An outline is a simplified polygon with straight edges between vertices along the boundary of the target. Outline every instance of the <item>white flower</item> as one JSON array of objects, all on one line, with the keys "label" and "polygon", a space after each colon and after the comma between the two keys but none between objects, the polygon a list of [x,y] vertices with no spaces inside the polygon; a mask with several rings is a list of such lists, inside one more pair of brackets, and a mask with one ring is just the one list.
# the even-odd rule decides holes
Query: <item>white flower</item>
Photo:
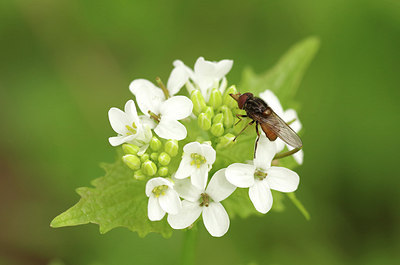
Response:
[{"label": "white flower", "polygon": [[216,158],[216,151],[208,144],[201,144],[197,142],[193,142],[186,144],[183,148],[183,154],[181,162],[177,171],[174,178],[181,179],[191,176],[191,183],[195,186],[200,189],[204,189],[207,183],[208,174]]},{"label": "white flower", "polygon": [[225,169],[221,169],[214,174],[209,183],[207,189],[199,189],[192,185],[188,179],[179,181],[176,182],[175,188],[183,199],[181,211],[177,215],[169,214],[167,220],[173,229],[183,229],[190,226],[202,214],[204,225],[210,234],[215,237],[219,237],[224,235],[228,231],[230,222],[229,217],[224,207],[220,202],[232,194],[236,187],[228,182],[225,177]]},{"label": "white flower", "polygon": [[[302,125],[298,117],[297,112],[293,109],[288,109],[284,111],[277,96],[270,90],[267,90],[262,93],[260,93],[260,97],[272,108],[272,110],[286,122],[294,121],[289,126],[296,132],[300,132]],[[294,148],[284,143],[279,137],[275,142],[277,146],[277,152],[283,151],[285,144],[290,151]],[[296,162],[301,165],[303,162],[304,154],[303,150],[299,150],[301,151],[296,152],[293,156]]]},{"label": "white flower", "polygon": [[173,184],[168,180],[164,178],[158,177],[149,180],[146,185],[146,189],[145,190],[146,194],[149,198],[148,205],[148,218],[152,221],[156,221],[161,220],[164,216],[166,212],[170,214],[177,214],[181,210],[182,206],[177,192],[173,188]]},{"label": "white flower", "polygon": [[[157,119],[159,123],[153,125],[155,133],[162,138],[167,139],[181,140],[187,137],[187,131],[184,125],[177,121],[187,117],[192,113],[193,105],[190,99],[184,96],[174,96],[166,99],[162,90],[149,81],[144,79],[136,79],[130,85],[130,91],[135,95],[139,108],[146,116],[150,116],[149,111],[155,116],[152,117]],[[182,71],[174,69],[168,81],[169,86],[168,89],[170,95],[176,94],[186,81]]]},{"label": "white flower", "polygon": [[257,211],[262,213],[266,213],[271,209],[273,201],[271,189],[283,192],[292,192],[297,189],[299,182],[299,176],[293,171],[286,168],[271,166],[271,162],[276,152],[276,145],[264,136],[262,136],[259,141],[259,145],[257,149],[253,165],[247,164],[235,163],[229,166],[226,170],[226,177],[228,181],[237,187],[245,188],[249,187],[249,196]]},{"label": "white flower", "polygon": [[108,113],[110,123],[113,129],[119,135],[114,137],[110,137],[109,141],[112,146],[117,146],[127,142],[133,143],[144,148],[141,149],[147,148],[149,142],[152,136],[151,131],[149,125],[151,123],[150,119],[144,116],[138,116],[136,109],[135,104],[133,100],[129,100],[125,105],[125,112],[117,108],[111,108]]},{"label": "white flower", "polygon": [[[225,76],[231,69],[233,64],[233,60],[222,60],[218,62],[207,61],[203,57],[199,57],[196,62],[194,66],[194,71],[185,65],[182,61],[178,60],[174,62],[175,69],[181,69],[186,71],[196,87],[200,89],[204,98],[208,102],[211,91],[212,88],[216,87],[220,89],[221,93],[223,93],[226,87],[227,83]],[[221,79],[222,81],[220,85]]]}]

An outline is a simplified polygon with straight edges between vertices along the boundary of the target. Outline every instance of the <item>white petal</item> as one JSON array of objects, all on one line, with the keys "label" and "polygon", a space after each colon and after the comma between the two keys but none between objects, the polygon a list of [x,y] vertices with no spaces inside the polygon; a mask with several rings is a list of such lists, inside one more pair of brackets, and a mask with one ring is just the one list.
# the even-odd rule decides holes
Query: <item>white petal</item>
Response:
[{"label": "white petal", "polygon": [[163,185],[167,185],[168,187],[172,188],[172,183],[166,179],[161,177],[157,177],[149,180],[146,184],[145,192],[148,197],[152,194],[152,190],[156,187]]},{"label": "white petal", "polygon": [[175,215],[169,214],[167,220],[171,227],[175,229],[183,229],[189,226],[195,222],[198,218],[200,215],[202,211],[202,207],[199,206],[199,202],[190,202],[186,200],[182,201],[182,208],[179,212],[179,213]]},{"label": "white petal", "polygon": [[125,112],[124,112],[119,109],[114,107],[110,109],[108,113],[110,123],[113,130],[119,134],[124,134],[127,132],[126,125],[130,125],[129,120]]},{"label": "white petal", "polygon": [[155,133],[160,137],[165,139],[182,140],[186,138],[187,134],[187,132],[186,127],[176,120],[172,120],[164,119],[162,118],[160,122],[154,130]]},{"label": "white petal", "polygon": [[227,79],[224,77],[221,82],[219,89],[220,93],[222,94],[224,93],[227,86]]},{"label": "white petal", "polygon": [[139,116],[139,118],[140,122],[144,128],[148,127],[150,129],[154,129],[156,127],[156,123],[150,118],[144,115],[143,115]]},{"label": "white petal", "polygon": [[200,194],[205,190],[201,190],[194,186],[192,184],[190,179],[186,178],[181,180],[179,179],[175,180],[174,187],[174,189],[178,192],[179,196],[189,201],[194,202],[198,201],[200,197]]},{"label": "white petal", "polygon": [[166,212],[170,214],[177,214],[181,209],[181,201],[179,198],[178,193],[174,190],[170,188],[165,192],[165,194],[160,196],[159,199],[159,203],[161,208]]},{"label": "white petal", "polygon": [[198,142],[193,142],[186,144],[183,148],[183,152],[189,156],[190,158],[190,154],[195,153],[201,153],[202,149],[201,147],[202,145]]},{"label": "white petal", "polygon": [[193,78],[194,74],[193,70],[191,69],[187,66],[181,61],[179,60],[175,60],[173,63],[174,67],[179,68],[183,68],[187,73],[190,78]]},{"label": "white petal", "polygon": [[290,124],[290,126],[295,132],[299,132],[301,130],[302,126],[302,125],[298,117],[297,112],[293,109],[287,109],[284,113],[282,118],[283,118],[285,122],[289,122],[295,120],[295,121]]},{"label": "white petal", "polygon": [[204,165],[200,166],[200,168],[197,168],[193,166],[196,169],[192,172],[191,177],[191,183],[196,187],[199,189],[204,190],[207,183],[208,177],[208,167],[205,163]]},{"label": "white petal", "polygon": [[125,112],[127,116],[127,117],[130,121],[129,125],[133,124],[131,123],[133,122],[138,126],[140,122],[139,123],[139,118],[137,112],[135,104],[133,100],[129,100],[125,105]]},{"label": "white petal", "polygon": [[293,154],[293,157],[298,164],[301,165],[303,164],[304,157],[304,153],[303,150],[298,151],[297,153]]},{"label": "white petal", "polygon": [[160,105],[160,112],[163,118],[165,118],[173,120],[179,120],[183,119],[187,117],[192,113],[193,105],[192,101],[188,98],[184,96],[175,96],[168,99]]},{"label": "white petal", "polygon": [[185,84],[188,80],[189,76],[189,74],[185,68],[184,67],[180,67],[178,66],[173,69],[168,80],[167,84],[167,88],[170,94],[170,96],[172,96],[179,92],[180,90]]},{"label": "white petal", "polygon": [[268,169],[271,165],[272,160],[276,153],[276,144],[263,135],[262,135],[259,140],[258,145],[256,152],[254,161],[254,165],[258,168],[263,169]]},{"label": "white petal", "polygon": [[272,194],[270,189],[266,183],[265,181],[256,180],[253,186],[249,188],[249,196],[251,200],[257,211],[261,213],[266,213],[271,209],[273,201]]},{"label": "white petal", "polygon": [[289,169],[282,167],[271,167],[267,172],[266,182],[267,182],[270,188],[278,191],[285,192],[292,192],[296,190],[299,184],[299,177],[297,173]]},{"label": "white petal", "polygon": [[113,146],[117,146],[127,142],[131,141],[136,137],[133,135],[130,135],[126,136],[121,136],[109,137],[109,143]]},{"label": "white petal", "polygon": [[276,145],[276,153],[277,153],[281,152],[284,148],[286,144],[279,138],[278,138],[274,141]]},{"label": "white petal", "polygon": [[229,166],[226,170],[225,174],[228,181],[232,184],[238,187],[244,188],[252,186],[254,184],[254,180],[255,166],[253,165],[238,163],[234,163]]},{"label": "white petal", "polygon": [[226,169],[221,169],[216,172],[211,179],[207,187],[206,192],[213,200],[217,202],[221,201],[225,199],[233,193],[236,188],[237,187],[231,184],[231,183],[226,180],[225,173]]},{"label": "white petal", "polygon": [[207,144],[201,144],[201,152],[200,154],[204,156],[207,162],[206,163],[210,165],[211,165],[215,162],[216,158],[216,152],[211,145]]},{"label": "white petal", "polygon": [[187,178],[185,179],[181,179],[183,180],[177,179],[175,180],[174,189],[178,192],[179,196],[186,200],[193,202],[197,202],[200,198],[202,192],[203,194],[204,190],[205,189],[200,189],[195,186],[191,183],[191,179]]},{"label": "white petal", "polygon": [[165,215],[165,211],[162,210],[159,204],[158,199],[153,196],[151,196],[150,198],[149,196],[148,207],[148,218],[152,221],[157,221],[161,220],[164,216]]},{"label": "white petal", "polygon": [[218,80],[219,80],[225,76],[231,69],[233,64],[233,60],[229,60],[225,59],[220,61],[216,64],[216,76]]},{"label": "white petal", "polygon": [[195,167],[190,164],[192,160],[190,156],[190,154],[184,154],[181,161],[177,171],[175,175],[175,178],[179,179],[183,179],[188,177],[192,175],[192,174],[195,169]]},{"label": "white petal", "polygon": [[228,231],[230,222],[229,217],[226,211],[222,205],[221,203],[217,202],[211,202],[208,207],[204,207],[202,217],[203,215],[203,221],[206,228],[211,235],[215,237],[220,237],[222,236]]},{"label": "white petal", "polygon": [[161,103],[165,100],[165,96],[161,89],[157,87],[149,81],[144,79],[138,79],[133,81],[132,81],[129,87],[130,91],[134,94],[136,98],[136,102],[137,102],[140,109],[144,115],[149,116],[148,112],[149,110],[156,114],[159,114],[159,107]]},{"label": "white petal", "polygon": [[267,90],[262,93],[260,93],[260,98],[264,100],[272,109],[277,115],[283,118],[283,109],[278,98],[277,97],[271,90]]}]

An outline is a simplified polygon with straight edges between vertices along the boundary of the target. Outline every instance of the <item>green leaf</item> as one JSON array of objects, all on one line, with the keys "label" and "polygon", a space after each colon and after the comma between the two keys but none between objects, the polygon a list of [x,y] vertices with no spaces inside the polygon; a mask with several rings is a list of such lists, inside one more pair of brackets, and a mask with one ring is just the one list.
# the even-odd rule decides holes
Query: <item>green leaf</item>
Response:
[{"label": "green leaf", "polygon": [[246,68],[243,73],[240,88],[244,89],[251,92],[256,95],[268,89],[272,90],[279,98],[281,102],[287,103],[292,101],[303,76],[319,47],[319,39],[315,37],[310,37],[291,47],[287,53],[283,55],[274,67],[263,74],[259,75],[255,74],[251,68]]},{"label": "green leaf", "polygon": [[287,194],[289,198],[295,206],[296,206],[306,219],[306,220],[310,220],[310,215],[304,206],[297,198],[295,195],[295,193],[287,193]]},{"label": "green leaf", "polygon": [[80,201],[72,207],[63,213],[57,216],[51,223],[51,227],[59,227],[72,226],[90,223],[94,223],[99,225],[100,233],[105,233],[116,227],[125,227],[136,232],[142,237],[151,232],[159,233],[166,237],[172,236],[172,230],[165,220],[153,222],[148,219],[147,214],[147,205],[148,199],[145,193],[145,187],[146,181],[138,181],[133,178],[134,172],[125,165],[119,156],[115,163],[102,165],[106,172],[105,176],[94,180],[92,184],[95,188],[83,187],[76,190],[81,197]]}]

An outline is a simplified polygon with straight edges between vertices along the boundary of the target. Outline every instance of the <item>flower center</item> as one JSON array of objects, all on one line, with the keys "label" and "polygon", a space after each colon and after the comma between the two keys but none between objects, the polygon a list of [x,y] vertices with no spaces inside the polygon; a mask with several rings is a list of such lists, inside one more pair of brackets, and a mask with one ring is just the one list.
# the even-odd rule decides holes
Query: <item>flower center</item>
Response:
[{"label": "flower center", "polygon": [[267,175],[267,173],[262,171],[258,169],[257,168],[254,174],[254,178],[261,180],[265,179]]},{"label": "flower center", "polygon": [[161,115],[158,115],[154,113],[149,110],[148,113],[149,114],[151,119],[152,119],[157,123],[159,123],[161,118]]},{"label": "flower center", "polygon": [[137,133],[137,127],[134,121],[132,124],[132,126],[127,125],[125,126],[128,131],[127,134],[129,135],[133,135]]},{"label": "flower center", "polygon": [[211,202],[213,201],[208,194],[204,193],[201,193],[200,202],[200,206],[203,207],[203,206],[208,207]]},{"label": "flower center", "polygon": [[194,165],[198,168],[200,168],[201,165],[207,162],[207,161],[204,156],[201,155],[196,153],[192,153],[191,156],[192,160],[190,164],[193,165]]},{"label": "flower center", "polygon": [[162,185],[155,187],[152,191],[153,195],[158,198],[159,197],[165,195],[165,193],[168,188],[168,186],[166,185]]}]

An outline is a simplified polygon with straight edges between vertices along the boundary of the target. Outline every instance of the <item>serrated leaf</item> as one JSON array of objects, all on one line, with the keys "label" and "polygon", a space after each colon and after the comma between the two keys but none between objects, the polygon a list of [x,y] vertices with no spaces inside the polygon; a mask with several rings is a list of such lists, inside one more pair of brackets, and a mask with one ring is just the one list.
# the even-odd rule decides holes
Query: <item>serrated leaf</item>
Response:
[{"label": "serrated leaf", "polygon": [[240,88],[250,91],[257,96],[262,92],[268,89],[272,90],[279,98],[284,103],[288,103],[292,101],[301,80],[310,63],[319,47],[319,39],[315,37],[310,37],[291,47],[280,59],[274,67],[263,74],[256,75],[251,68],[246,68],[243,72]]},{"label": "serrated leaf", "polygon": [[99,225],[100,233],[105,233],[116,227],[125,227],[137,233],[142,237],[151,232],[159,233],[166,237],[172,236],[172,230],[165,220],[153,222],[148,219],[147,214],[147,205],[148,199],[145,194],[145,187],[146,181],[140,181],[133,178],[133,171],[126,166],[119,157],[115,163],[102,165],[106,172],[105,176],[94,180],[92,184],[95,188],[83,187],[76,190],[81,197],[80,201],[72,207],[63,213],[57,216],[51,223],[51,227],[59,227],[72,226],[90,223],[94,223]]}]

